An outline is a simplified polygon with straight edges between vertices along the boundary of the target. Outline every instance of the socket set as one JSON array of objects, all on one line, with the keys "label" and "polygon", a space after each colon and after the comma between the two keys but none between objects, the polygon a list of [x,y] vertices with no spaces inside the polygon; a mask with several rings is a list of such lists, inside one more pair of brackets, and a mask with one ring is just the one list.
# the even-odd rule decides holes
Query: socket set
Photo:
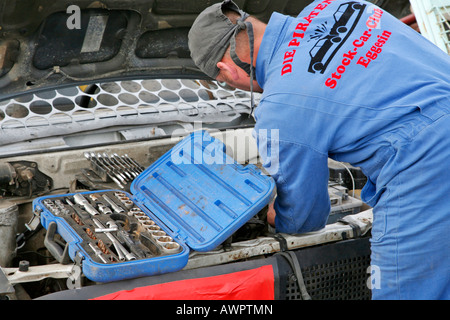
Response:
[{"label": "socket set", "polygon": [[[263,174],[259,168],[254,165],[243,166],[237,163],[224,152],[225,146],[220,140],[212,138],[206,131],[197,131],[184,139],[135,178],[130,186],[130,192],[119,190],[102,190],[40,197],[33,201],[33,210],[40,218],[40,222],[47,231],[44,243],[55,258],[61,263],[81,260],[83,274],[89,279],[98,282],[108,282],[176,271],[181,269],[187,264],[190,250],[208,251],[217,247],[266,206],[274,196],[275,185],[272,178]],[[64,248],[57,242],[56,234],[66,241]]]},{"label": "socket set", "polygon": [[138,207],[134,203],[126,193],[121,191],[107,191],[98,193],[83,194],[79,193],[69,196],[43,199],[43,205],[56,217],[63,218],[68,225],[83,239],[83,249],[94,261],[107,264],[148,258],[177,253],[181,252],[181,246],[152,219]]}]

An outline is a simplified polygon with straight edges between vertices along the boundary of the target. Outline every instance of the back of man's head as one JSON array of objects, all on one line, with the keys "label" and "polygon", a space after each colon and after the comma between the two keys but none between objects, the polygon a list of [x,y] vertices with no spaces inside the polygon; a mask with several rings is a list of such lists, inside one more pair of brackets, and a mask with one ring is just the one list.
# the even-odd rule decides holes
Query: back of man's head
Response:
[{"label": "back of man's head", "polygon": [[236,45],[235,44],[237,34],[246,29],[250,31],[251,45],[253,48],[253,31],[249,22],[244,21],[250,16],[243,11],[231,0],[226,0],[221,3],[215,4],[205,9],[197,18],[194,22],[188,35],[189,41],[189,47],[193,61],[205,74],[215,79],[218,75],[220,70],[217,68],[217,64],[231,46],[230,54],[234,62],[249,73],[251,73],[251,66],[239,60],[235,52]]}]

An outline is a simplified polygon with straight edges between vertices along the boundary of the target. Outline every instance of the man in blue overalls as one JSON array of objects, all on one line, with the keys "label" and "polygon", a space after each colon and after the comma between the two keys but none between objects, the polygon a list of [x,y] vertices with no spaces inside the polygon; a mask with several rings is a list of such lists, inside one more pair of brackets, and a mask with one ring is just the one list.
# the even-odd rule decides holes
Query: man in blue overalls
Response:
[{"label": "man in blue overalls", "polygon": [[372,288],[372,299],[450,299],[450,57],[416,32],[383,10],[365,1],[317,0],[304,9],[297,18],[274,13],[267,25],[243,12],[231,0],[209,7],[198,16],[189,34],[189,44],[193,60],[201,70],[211,77],[241,89],[262,92],[262,97],[255,111],[255,134],[260,150],[271,150],[275,144],[278,152],[264,152],[263,163],[277,183],[277,196],[272,214],[268,217],[278,232],[299,233],[317,230],[325,226],[330,210],[328,191],[328,157],[360,167],[369,179],[361,194],[363,201],[372,206],[374,217],[371,242],[371,264],[380,282]]}]

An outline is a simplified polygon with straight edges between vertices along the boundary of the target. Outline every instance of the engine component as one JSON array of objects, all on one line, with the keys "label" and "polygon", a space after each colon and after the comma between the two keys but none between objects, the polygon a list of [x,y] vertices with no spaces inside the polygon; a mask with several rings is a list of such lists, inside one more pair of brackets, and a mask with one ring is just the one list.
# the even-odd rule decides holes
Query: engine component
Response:
[{"label": "engine component", "polygon": [[16,234],[18,214],[18,206],[7,201],[4,201],[0,206],[0,266],[9,266],[12,261],[16,247]]},{"label": "engine component", "polygon": [[36,162],[22,161],[15,162],[0,163],[0,196],[8,197],[9,196],[26,196],[30,197],[43,192],[49,191],[53,184],[52,179],[38,170],[38,166]]},{"label": "engine component", "polygon": [[0,185],[10,185],[15,184],[15,181],[17,174],[14,168],[11,164],[7,163],[1,163],[0,166]]}]

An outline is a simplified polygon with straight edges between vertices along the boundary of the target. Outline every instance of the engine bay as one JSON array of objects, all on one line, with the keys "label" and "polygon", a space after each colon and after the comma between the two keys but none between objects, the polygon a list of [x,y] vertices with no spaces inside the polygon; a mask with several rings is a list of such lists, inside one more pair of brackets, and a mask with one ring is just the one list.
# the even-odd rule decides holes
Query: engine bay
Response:
[{"label": "engine bay", "polygon": [[[73,273],[75,262],[61,257],[60,261],[52,254],[45,244],[49,232],[41,225],[39,217],[32,209],[32,200],[44,195],[52,197],[58,195],[78,206],[81,201],[65,195],[102,190],[119,190],[110,193],[111,197],[116,197],[118,192],[128,192],[125,176],[130,179],[141,170],[151,165],[184,137],[160,139],[115,144],[99,147],[35,154],[16,158],[4,159],[3,165],[8,167],[6,178],[2,180],[1,220],[0,233],[2,237],[1,256],[3,269],[8,279],[7,283],[14,283],[14,292],[4,297],[23,299],[36,298],[46,294],[81,286],[95,285],[96,281],[91,281],[81,274],[75,279]],[[284,239],[288,248],[296,248],[321,244],[359,236],[369,231],[371,224],[370,210],[361,212],[363,204],[345,184],[347,170],[341,165],[341,170],[336,170],[336,164],[330,164],[336,181],[330,179],[329,190],[332,207],[329,223],[323,231],[305,235],[285,235]],[[193,269],[251,259],[262,258],[280,250],[282,244],[273,237],[273,231],[266,221],[266,208],[252,217],[238,230],[214,249],[206,252],[191,251],[185,269]],[[220,131],[212,129],[212,135],[221,139],[227,146],[227,153],[245,165],[249,163],[259,165],[257,150],[252,135],[252,128]],[[100,247],[88,249],[102,254],[109,253],[110,259],[120,259],[116,250],[108,238],[110,248]],[[64,250],[65,242],[57,233],[51,240]],[[35,170],[27,176],[32,178],[24,181],[19,170],[27,172],[27,168]],[[74,213],[75,208],[66,205],[62,209]],[[61,210],[54,201],[49,206],[55,210]],[[24,266],[28,270],[28,274],[20,271]],[[356,232],[354,225],[359,225],[360,231]],[[353,178],[353,184],[358,181],[355,174]],[[349,218],[353,223],[342,223]],[[42,270],[46,270],[46,276],[41,276]],[[116,222],[125,223],[119,217]],[[118,163],[123,158],[122,167]],[[94,224],[91,229],[100,227]],[[72,223],[78,224],[72,217]],[[110,227],[102,223],[101,227]],[[137,229],[136,223],[133,228]]]}]

